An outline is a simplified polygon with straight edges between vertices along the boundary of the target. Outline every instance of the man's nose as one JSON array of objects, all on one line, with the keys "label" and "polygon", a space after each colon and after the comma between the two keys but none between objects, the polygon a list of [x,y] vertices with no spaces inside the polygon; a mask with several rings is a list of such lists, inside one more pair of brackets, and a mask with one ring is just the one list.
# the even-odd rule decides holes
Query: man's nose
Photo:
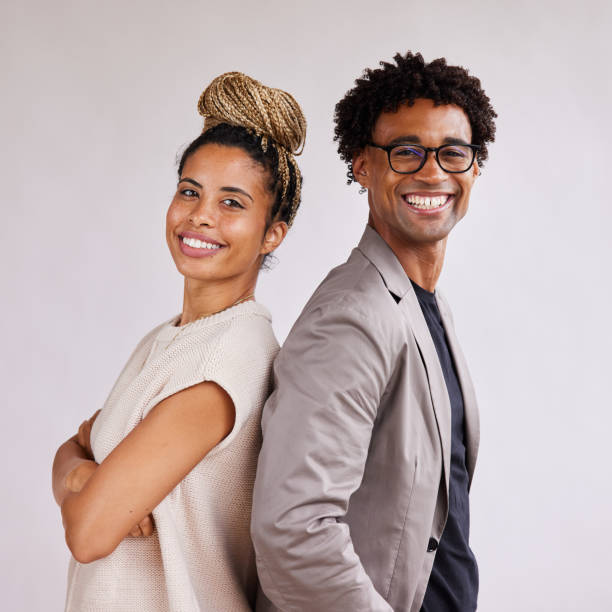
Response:
[{"label": "man's nose", "polygon": [[421,180],[432,183],[437,183],[446,180],[447,174],[440,166],[437,161],[435,153],[431,151],[428,153],[426,161],[423,167],[416,173],[416,177]]}]

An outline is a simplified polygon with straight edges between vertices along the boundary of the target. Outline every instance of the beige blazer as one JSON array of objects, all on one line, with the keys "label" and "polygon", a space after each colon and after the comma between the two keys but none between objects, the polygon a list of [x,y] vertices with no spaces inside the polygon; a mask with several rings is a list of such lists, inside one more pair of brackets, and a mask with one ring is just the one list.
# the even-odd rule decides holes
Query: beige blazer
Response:
[{"label": "beige blazer", "polygon": [[[274,364],[275,390],[265,405],[262,422],[263,440],[255,484],[251,532],[255,546],[258,572],[263,593],[259,595],[257,611],[334,612],[419,611],[439,542],[447,518],[451,440],[451,407],[438,355],[411,284],[396,256],[375,230],[368,226],[346,263],[332,270],[315,292],[295,324]],[[436,297],[462,389],[465,409],[466,460],[470,484],[476,460],[479,437],[477,405],[467,366],[454,332],[450,310],[438,290]]]}]

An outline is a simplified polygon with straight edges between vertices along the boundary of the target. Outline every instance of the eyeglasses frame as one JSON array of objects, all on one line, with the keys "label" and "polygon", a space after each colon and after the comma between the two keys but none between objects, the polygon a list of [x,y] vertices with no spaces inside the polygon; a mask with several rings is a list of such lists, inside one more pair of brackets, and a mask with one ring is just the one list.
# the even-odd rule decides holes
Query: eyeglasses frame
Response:
[{"label": "eyeglasses frame", "polygon": [[[453,174],[466,173],[472,166],[476,157],[476,153],[481,147],[480,145],[466,144],[461,143],[460,145],[450,143],[444,144],[438,147],[426,147],[418,144],[408,143],[400,143],[385,146],[376,144],[369,141],[366,145],[384,150],[387,154],[389,166],[392,171],[401,174],[413,174],[420,171],[426,163],[430,152],[435,153],[435,158],[438,165],[444,172]],[[445,169],[441,164],[439,160],[439,150],[449,146],[462,146],[469,147],[472,151],[472,159],[465,170],[457,171],[450,171]],[[401,146],[410,146],[423,150],[425,154],[418,168],[408,172],[395,170],[391,163],[390,154],[393,149]]]}]

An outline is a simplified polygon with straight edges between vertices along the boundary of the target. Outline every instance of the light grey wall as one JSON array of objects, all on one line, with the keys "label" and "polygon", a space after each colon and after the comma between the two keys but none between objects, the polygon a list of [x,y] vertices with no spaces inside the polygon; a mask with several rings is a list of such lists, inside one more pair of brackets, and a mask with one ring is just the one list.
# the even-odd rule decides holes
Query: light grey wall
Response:
[{"label": "light grey wall", "polygon": [[240,70],[293,93],[303,105],[310,127],[302,163],[305,180],[303,207],[279,255],[279,266],[262,277],[257,296],[273,310],[276,332],[282,341],[310,293],[331,266],[344,260],[361,233],[367,214],[366,198],[345,185],[345,171],[332,142],[332,108],[364,68],[407,48],[467,66],[482,80],[499,113],[497,141],[473,193],[470,213],[452,235],[442,280],[479,392],[482,414],[482,447],[472,495],[472,541],[481,569],[480,610],[495,612],[609,610],[612,605],[610,538],[612,493],[608,454],[611,422],[610,382],[611,147],[610,4],[606,2],[458,2],[391,0],[384,2],[156,2],[8,0],[0,7],[1,129],[2,388],[5,396],[2,429],[2,608],[8,610],[59,610],[63,603],[68,552],[50,489],[51,462],[56,447],[101,405],[129,352],[145,332],[180,309],[182,285],[164,245],[163,218],[175,182],[175,154],[200,131],[195,105],[202,87],[221,71]]}]

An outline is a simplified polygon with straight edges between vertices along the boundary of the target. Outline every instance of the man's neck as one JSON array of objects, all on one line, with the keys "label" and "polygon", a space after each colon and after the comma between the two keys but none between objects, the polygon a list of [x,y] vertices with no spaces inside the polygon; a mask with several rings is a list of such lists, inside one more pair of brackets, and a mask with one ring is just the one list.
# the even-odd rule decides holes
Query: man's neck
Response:
[{"label": "man's neck", "polygon": [[427,291],[434,292],[443,266],[446,247],[446,238],[438,241],[425,243],[408,243],[399,239],[389,232],[381,232],[370,219],[369,223],[385,241],[395,254],[408,277],[415,283]]}]

